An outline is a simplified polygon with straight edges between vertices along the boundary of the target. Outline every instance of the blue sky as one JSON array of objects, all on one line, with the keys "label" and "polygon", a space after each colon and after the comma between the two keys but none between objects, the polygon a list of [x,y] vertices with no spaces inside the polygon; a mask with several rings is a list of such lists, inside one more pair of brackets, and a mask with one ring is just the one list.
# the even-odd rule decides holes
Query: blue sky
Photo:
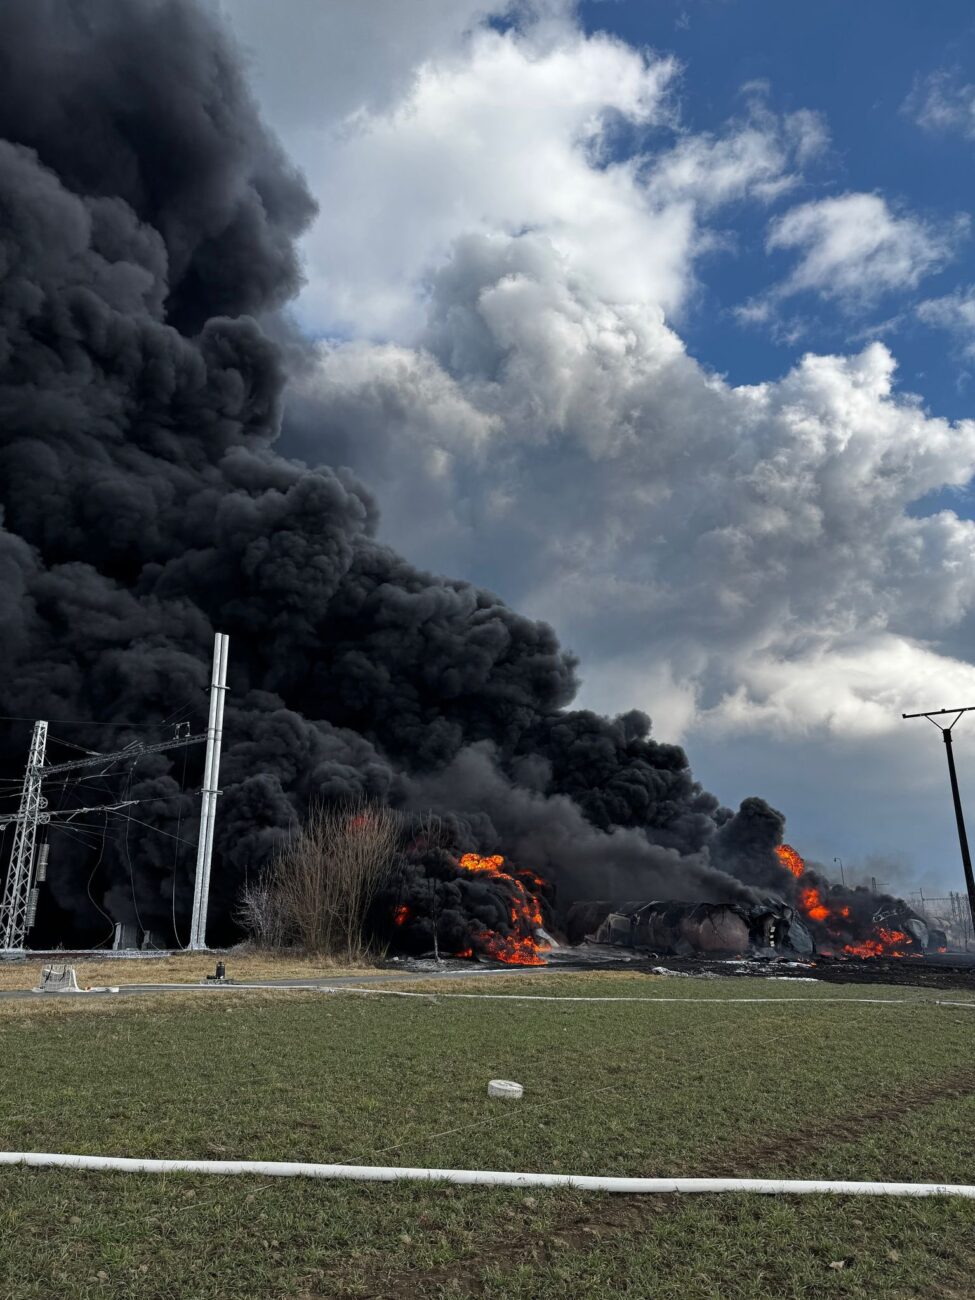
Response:
[{"label": "blue sky", "polygon": [[[964,0],[925,4],[912,0],[822,0],[814,6],[760,0],[586,0],[579,13],[588,30],[608,30],[632,43],[674,53],[684,65],[680,96],[683,118],[693,130],[715,130],[742,109],[742,87],[757,80],[769,83],[768,102],[777,111],[809,107],[826,115],[832,147],[806,180],[809,197],[854,190],[875,190],[925,216],[948,218],[971,209],[975,185],[972,144],[960,132],[923,130],[903,107],[915,84],[942,69],[958,69],[968,81],[975,78],[975,9]],[[789,257],[784,253],[765,253],[763,223],[745,207],[726,214],[723,224],[737,236],[733,254],[717,254],[701,269],[702,291],[684,320],[683,335],[696,355],[737,382],[753,383],[784,371],[806,348],[836,349],[908,308],[917,293],[885,295],[873,309],[854,319],[806,296],[796,305],[816,322],[798,345],[772,339],[765,331],[736,327],[733,308],[759,285],[780,280]],[[951,418],[970,415],[973,405],[972,369],[949,347],[942,333],[909,319],[880,335],[896,342],[899,383]],[[923,282],[925,298],[975,280],[975,238],[961,241],[952,263]]]},{"label": "blue sky", "polygon": [[[758,793],[787,813],[789,838],[807,855],[899,883],[959,887],[960,873],[939,739],[900,721],[900,712],[975,699],[975,235],[971,179],[975,153],[975,9],[962,1],[824,0],[812,7],[762,0],[377,0],[351,6],[289,0],[287,24],[265,0],[213,0],[236,27],[262,109],[306,174],[322,210],[303,244],[307,284],[295,306],[295,323],[316,345],[315,362],[291,390],[316,416],[289,428],[286,449],[310,459],[347,462],[378,496],[382,535],[416,563],[491,587],[522,612],[550,621],[581,661],[581,703],[608,713],[639,706],[653,717],[657,736],[686,744],[696,775],[728,804]],[[975,798],[975,725],[958,732],[959,767]]]}]

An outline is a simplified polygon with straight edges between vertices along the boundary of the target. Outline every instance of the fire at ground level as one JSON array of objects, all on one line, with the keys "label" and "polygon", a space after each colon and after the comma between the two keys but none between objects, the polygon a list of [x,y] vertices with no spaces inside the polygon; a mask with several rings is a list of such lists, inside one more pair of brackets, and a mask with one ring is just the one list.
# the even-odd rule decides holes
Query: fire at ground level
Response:
[{"label": "fire at ground level", "polygon": [[914,959],[948,953],[948,934],[912,910],[902,899],[834,885],[808,866],[792,847],[783,843],[777,850],[783,888],[753,902],[653,900],[641,901],[598,900],[573,903],[554,925],[555,910],[544,879],[527,870],[509,867],[501,856],[462,855],[457,863],[460,875],[485,879],[504,901],[504,930],[496,931],[479,924],[467,927],[459,944],[438,943],[436,918],[423,930],[413,924],[419,918],[408,904],[398,903],[391,913],[389,930],[392,949],[418,957],[417,938],[433,933],[433,957],[478,958],[519,966],[545,965],[557,943],[545,926],[556,930],[558,941],[573,948],[584,943],[658,956],[720,958],[735,957],[862,960]]},{"label": "fire at ground level", "polygon": [[663,901],[613,903],[600,901],[573,905],[569,912],[566,925],[570,942],[592,941],[613,946],[685,956],[696,955],[737,955],[810,957],[816,955],[844,958],[910,958],[947,952],[946,935],[905,908],[892,914],[889,909],[872,927],[870,933],[850,943],[845,936],[811,928],[798,910],[776,898],[749,905],[733,903],[690,903]]},{"label": "fire at ground level", "polygon": [[[543,970],[535,966],[535,974],[592,971],[668,976],[754,980],[786,980],[928,989],[975,994],[975,953],[933,954],[915,960],[816,956],[808,960],[791,960],[784,958],[687,956],[683,957],[629,951],[587,941],[575,947],[556,947],[547,956]],[[469,966],[470,961],[421,959],[394,957],[386,963],[391,969],[423,975]],[[511,969],[490,959],[475,959],[488,970]]]}]

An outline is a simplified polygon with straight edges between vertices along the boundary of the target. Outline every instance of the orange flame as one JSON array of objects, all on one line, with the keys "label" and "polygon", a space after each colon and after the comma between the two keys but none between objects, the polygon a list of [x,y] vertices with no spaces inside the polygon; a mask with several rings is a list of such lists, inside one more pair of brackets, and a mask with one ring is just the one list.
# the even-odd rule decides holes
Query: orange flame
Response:
[{"label": "orange flame", "polygon": [[[916,951],[910,951],[911,941],[904,932],[878,927],[872,937],[857,943],[843,944],[842,950],[846,955],[869,958],[882,956],[905,957],[922,955]],[[849,919],[851,913],[848,905],[831,906],[825,901],[817,888],[811,884],[799,889],[798,900],[800,910],[810,920],[825,924],[831,920],[838,923]],[[776,851],[782,865],[798,879],[805,873],[805,861],[789,844],[782,844]],[[831,930],[832,937],[838,942],[842,936]]]},{"label": "orange flame", "polygon": [[467,853],[460,858],[459,863],[460,867],[471,872],[481,872],[493,875],[499,875],[504,864],[504,857],[499,855],[489,856],[482,856],[472,853]]},{"label": "orange flame", "polygon": [[907,935],[903,932],[882,927],[877,927],[876,937],[865,940],[858,944],[845,945],[843,951],[851,955],[863,957],[877,957],[882,956],[905,957],[919,954],[903,950],[910,942]]},{"label": "orange flame", "polygon": [[540,887],[545,883],[532,872],[520,871],[518,877],[502,870],[505,860],[501,855],[483,856],[468,852],[459,859],[459,866],[470,873],[483,873],[506,882],[511,889],[510,918],[515,934],[503,935],[487,929],[478,932],[473,936],[485,954],[501,962],[518,965],[544,965],[545,961],[541,954],[548,950],[548,945],[541,942],[535,937],[535,930],[543,924],[539,900],[519,876]]},{"label": "orange flame", "polygon": [[411,917],[411,909],[405,904],[400,904],[395,909],[393,915],[393,923],[397,926],[402,926]]},{"label": "orange flame", "polygon": [[814,886],[809,886],[799,891],[799,901],[801,909],[810,919],[824,923],[830,917],[830,910],[823,902],[819,892]]},{"label": "orange flame", "polygon": [[782,865],[786,868],[798,879],[803,873],[805,868],[804,861],[795,849],[787,844],[783,844],[775,850]]}]

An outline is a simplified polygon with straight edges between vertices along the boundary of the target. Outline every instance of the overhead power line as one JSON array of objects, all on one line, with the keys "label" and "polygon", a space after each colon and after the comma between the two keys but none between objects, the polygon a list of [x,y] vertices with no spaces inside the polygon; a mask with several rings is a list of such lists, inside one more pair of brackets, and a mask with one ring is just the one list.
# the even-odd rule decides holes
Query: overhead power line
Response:
[{"label": "overhead power line", "polygon": [[[108,770],[120,763],[125,765],[124,797],[130,792],[135,764],[143,757],[207,741],[190,942],[190,948],[204,949],[218,785],[229,639],[224,633],[215,634],[208,725],[204,734],[191,735],[188,721],[171,721],[193,707],[192,699],[181,705],[162,723],[111,722],[97,723],[82,719],[57,719],[56,725],[100,726],[144,730],[176,725],[176,734],[166,741],[134,740],[119,750],[103,753],[48,736],[49,721],[0,714],[0,721],[30,721],[33,725],[31,744],[17,813],[0,813],[0,831],[14,824],[14,842],[0,906],[0,950],[23,951],[26,935],[33,924],[39,892],[35,881],[46,878],[47,845],[41,847],[42,872],[34,869],[38,827],[62,823],[61,828],[81,839],[90,832],[86,823],[74,821],[85,814],[102,812],[106,829],[108,814],[126,814],[124,847],[137,919],[138,913],[134,874],[128,848],[128,834],[132,820],[152,831],[185,844],[181,837],[131,817],[129,808],[139,802],[154,803],[182,797],[185,774],[178,795],[145,794],[141,800],[115,796],[113,790],[101,787],[113,802],[62,808],[71,788],[85,781],[100,781],[123,775]],[[48,740],[80,752],[84,757],[53,764],[45,762]],[[44,781],[53,784],[60,791],[57,808],[52,809],[42,791]],[[182,808],[176,826],[181,827]],[[81,775],[91,768],[99,771]]]},{"label": "overhead power line", "polygon": [[[180,843],[190,847],[194,847],[191,842],[177,835],[128,814],[124,819],[125,820],[143,827],[159,835],[176,840]],[[108,812],[115,812],[115,809],[109,809]],[[118,819],[122,820],[121,812]],[[133,803],[140,801],[130,801]]]},{"label": "overhead power line", "polygon": [[[975,705],[956,709],[943,709],[911,714],[902,714],[903,719],[925,718],[941,731],[945,745],[954,810],[972,922],[975,927],[975,876],[973,870],[953,754],[952,731],[964,712],[975,711]],[[948,725],[943,725],[934,719],[950,714],[955,716]]]},{"label": "overhead power line", "polygon": [[51,776],[60,773],[113,764],[122,760],[135,760],[150,754],[157,753],[204,741],[207,736],[183,734],[170,740],[148,744],[136,742],[122,750],[106,754],[96,754],[80,759],[43,767],[40,775],[45,779]]},{"label": "overhead power line", "polygon": [[[172,725],[172,719],[168,718],[161,722],[137,722],[128,720],[108,722],[80,719],[47,719],[49,725],[76,725],[85,727],[124,728],[129,727],[135,729],[157,729]],[[33,717],[22,715],[0,715],[0,721],[27,722],[32,723],[37,720]],[[182,712],[186,708],[184,704],[176,713]]]}]

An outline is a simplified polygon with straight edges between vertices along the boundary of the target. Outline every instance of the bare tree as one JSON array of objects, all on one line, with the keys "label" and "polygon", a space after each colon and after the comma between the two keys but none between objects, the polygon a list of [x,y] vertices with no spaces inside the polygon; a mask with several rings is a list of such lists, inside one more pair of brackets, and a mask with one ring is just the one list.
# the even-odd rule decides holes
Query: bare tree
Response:
[{"label": "bare tree", "polygon": [[283,920],[272,871],[265,871],[256,881],[246,880],[240,893],[233,917],[260,948],[279,948],[289,942],[284,930]]},{"label": "bare tree", "polygon": [[401,832],[400,816],[387,806],[363,800],[336,805],[321,804],[312,809],[305,823],[276,855],[267,877],[242,893],[238,914],[255,938],[273,945],[295,944],[310,952],[340,955],[351,961],[362,957],[370,946],[365,924],[371,905],[394,868]]}]

